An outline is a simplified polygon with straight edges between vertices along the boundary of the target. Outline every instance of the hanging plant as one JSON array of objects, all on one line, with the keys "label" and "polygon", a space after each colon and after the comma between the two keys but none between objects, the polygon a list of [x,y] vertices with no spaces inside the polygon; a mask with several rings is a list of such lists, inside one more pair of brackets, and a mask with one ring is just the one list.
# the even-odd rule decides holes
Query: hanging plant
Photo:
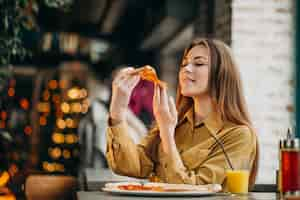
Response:
[{"label": "hanging plant", "polygon": [[16,58],[18,57],[22,59],[26,56],[26,50],[23,45],[21,40],[22,34],[22,30],[26,28],[25,23],[26,25],[26,20],[21,11],[27,4],[27,0],[0,0],[0,65],[5,65],[9,64],[14,57]]},{"label": "hanging plant", "polygon": [[25,48],[22,40],[22,36],[24,31],[28,31],[38,27],[34,22],[33,12],[37,13],[39,10],[39,4],[43,4],[47,7],[61,10],[66,12],[70,9],[74,2],[74,0],[0,0],[0,65],[6,65],[10,64],[13,59],[16,58],[23,60],[25,56],[31,55],[31,51]]}]

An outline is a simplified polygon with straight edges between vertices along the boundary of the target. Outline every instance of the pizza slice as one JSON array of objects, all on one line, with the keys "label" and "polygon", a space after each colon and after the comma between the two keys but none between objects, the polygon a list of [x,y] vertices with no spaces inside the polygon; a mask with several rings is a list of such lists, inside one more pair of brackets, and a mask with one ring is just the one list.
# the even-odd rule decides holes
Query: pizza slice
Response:
[{"label": "pizza slice", "polygon": [[149,65],[146,65],[140,68],[136,69],[134,73],[138,73],[140,75],[141,79],[150,81],[156,84],[157,84],[162,87],[166,87],[167,85],[166,83],[160,80],[159,79],[154,68]]}]

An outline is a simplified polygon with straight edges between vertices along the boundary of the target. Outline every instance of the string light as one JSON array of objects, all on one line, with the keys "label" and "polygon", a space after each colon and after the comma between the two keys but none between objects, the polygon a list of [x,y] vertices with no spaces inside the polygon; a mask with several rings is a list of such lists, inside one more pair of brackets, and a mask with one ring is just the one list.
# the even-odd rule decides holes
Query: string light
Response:
[{"label": "string light", "polygon": [[71,156],[71,152],[68,150],[64,149],[63,152],[63,156],[65,159],[69,159]]},{"label": "string light", "polygon": [[63,164],[57,163],[53,162],[55,163],[49,163],[45,161],[43,163],[43,169],[47,171],[52,172],[56,171],[63,172],[65,171],[65,168]]},{"label": "string light", "polygon": [[40,115],[39,122],[41,126],[45,126],[47,124],[47,120],[46,117],[42,116],[41,117]]},{"label": "string light", "polygon": [[39,112],[49,113],[50,111],[50,104],[47,102],[39,102],[37,106]]},{"label": "string light", "polygon": [[47,165],[47,171],[52,172],[56,171],[55,170],[55,165],[50,163]]},{"label": "string light", "polygon": [[64,120],[60,118],[58,118],[56,122],[58,128],[63,129],[66,127],[66,124]]},{"label": "string light", "polygon": [[[43,94],[44,100],[45,102],[39,102],[42,104],[38,104],[39,111],[49,111],[47,112],[42,112],[48,115],[54,113],[56,118],[55,123],[57,131],[54,131],[51,136],[52,143],[56,144],[56,146],[48,148],[48,155],[54,160],[59,159],[59,161],[62,159],[71,159],[73,155],[74,157],[78,157],[80,153],[78,148],[74,148],[72,144],[78,143],[79,137],[74,133],[70,133],[64,134],[70,129],[77,128],[79,120],[79,113],[85,113],[88,111],[89,103],[88,99],[86,99],[88,95],[88,91],[84,88],[74,86],[67,90],[66,93],[60,93],[57,91],[51,91],[58,88],[63,89],[69,88],[68,81],[64,80],[53,80],[48,81],[48,90],[46,89]],[[43,169],[49,172],[55,172],[53,171],[63,172],[66,170],[65,166],[61,163],[48,161],[43,163]],[[68,145],[72,145],[70,150]],[[60,92],[64,92],[66,90],[61,90]]]},{"label": "string light", "polygon": [[84,98],[87,97],[87,90],[85,89],[81,89],[80,92],[80,98]]},{"label": "string light", "polygon": [[8,91],[8,95],[9,97],[13,97],[15,94],[15,89],[13,88],[9,88]]},{"label": "string light", "polygon": [[49,163],[47,162],[45,160],[42,164],[44,170],[48,171],[48,167]]},{"label": "string light", "polygon": [[63,134],[59,133],[54,133],[52,136],[52,138],[53,142],[57,144],[61,144],[65,142],[64,141],[65,139]]},{"label": "string light", "polygon": [[55,167],[55,170],[60,172],[64,172],[65,170],[64,165],[59,163],[54,163]]},{"label": "string light", "polygon": [[56,147],[54,148],[51,150],[50,149],[50,154],[52,158],[57,159],[61,156],[62,153],[60,148]]},{"label": "string light", "polygon": [[57,88],[58,86],[58,84],[56,80],[50,80],[48,84],[48,87],[53,90]]},{"label": "string light", "polygon": [[69,98],[74,99],[80,98],[79,97],[80,93],[78,88],[70,88],[72,89],[68,90],[68,94],[67,92]]},{"label": "string light", "polygon": [[32,133],[32,128],[30,126],[26,126],[24,129],[25,134],[27,135],[31,135]]},{"label": "string light", "polygon": [[69,128],[73,128],[74,127],[74,123],[73,119],[69,118],[67,118],[66,121],[66,126]]},{"label": "string light", "polygon": [[82,103],[87,105],[88,107],[90,104],[90,103],[89,99],[84,99],[82,102]]},{"label": "string light", "polygon": [[2,120],[0,120],[0,128],[5,128],[6,124],[5,126],[5,121],[7,118],[7,114],[4,110],[3,112],[2,110],[1,115]]},{"label": "string light", "polygon": [[72,144],[77,142],[78,141],[78,137],[74,134],[68,134],[66,135],[65,136],[65,142],[68,144]]},{"label": "string light", "polygon": [[26,98],[22,98],[20,101],[20,105],[24,110],[28,110],[29,108],[29,102]]},{"label": "string light", "polygon": [[2,187],[6,185],[10,178],[10,176],[8,172],[6,171],[2,172],[2,173],[0,177],[0,187]]},{"label": "string light", "polygon": [[82,109],[82,107],[80,103],[76,102],[74,103],[72,103],[71,106],[71,111],[74,113],[80,113]]},{"label": "string light", "polygon": [[7,118],[7,112],[3,111],[1,113],[1,118],[4,120],[8,119]]},{"label": "string light", "polygon": [[70,105],[68,103],[64,102],[61,104],[61,109],[63,113],[69,113],[70,111]]}]

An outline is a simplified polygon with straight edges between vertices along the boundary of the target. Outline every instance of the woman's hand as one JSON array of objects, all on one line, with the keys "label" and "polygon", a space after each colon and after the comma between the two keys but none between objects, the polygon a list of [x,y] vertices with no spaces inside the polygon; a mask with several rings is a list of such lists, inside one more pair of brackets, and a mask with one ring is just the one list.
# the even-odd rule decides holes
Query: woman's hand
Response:
[{"label": "woman's hand", "polygon": [[156,84],[155,87],[153,101],[153,107],[154,115],[160,131],[160,136],[163,143],[164,148],[168,148],[168,146],[172,143],[174,143],[174,135],[175,129],[177,122],[177,112],[175,104],[173,98],[169,97],[168,97],[166,89],[167,88],[161,87]]},{"label": "woman's hand", "polygon": [[129,67],[121,70],[117,75],[112,84],[112,97],[110,107],[110,115],[111,119],[115,122],[120,122],[124,120],[125,120],[128,106],[131,94],[134,88],[138,83],[140,79],[139,75],[132,72],[135,72],[134,68]]}]

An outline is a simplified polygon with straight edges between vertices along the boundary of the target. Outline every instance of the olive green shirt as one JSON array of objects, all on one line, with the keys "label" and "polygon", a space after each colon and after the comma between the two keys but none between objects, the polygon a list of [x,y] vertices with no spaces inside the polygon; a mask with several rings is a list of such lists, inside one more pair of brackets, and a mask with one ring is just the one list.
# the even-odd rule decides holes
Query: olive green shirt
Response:
[{"label": "olive green shirt", "polygon": [[111,169],[118,174],[142,178],[148,178],[154,175],[162,182],[172,183],[203,184],[218,183],[226,187],[225,174],[226,169],[230,169],[221,147],[212,136],[213,133],[223,145],[226,152],[232,164],[235,169],[251,169],[256,153],[256,135],[246,126],[222,121],[219,115],[215,112],[210,113],[208,117],[200,124],[194,124],[193,109],[191,108],[179,122],[175,130],[175,140],[178,151],[180,155],[177,160],[172,159],[164,153],[159,135],[158,130],[153,130],[142,140],[140,144],[136,145],[129,136],[126,122],[122,122],[116,125],[108,127],[107,134],[107,153],[106,155],[108,163]]}]

